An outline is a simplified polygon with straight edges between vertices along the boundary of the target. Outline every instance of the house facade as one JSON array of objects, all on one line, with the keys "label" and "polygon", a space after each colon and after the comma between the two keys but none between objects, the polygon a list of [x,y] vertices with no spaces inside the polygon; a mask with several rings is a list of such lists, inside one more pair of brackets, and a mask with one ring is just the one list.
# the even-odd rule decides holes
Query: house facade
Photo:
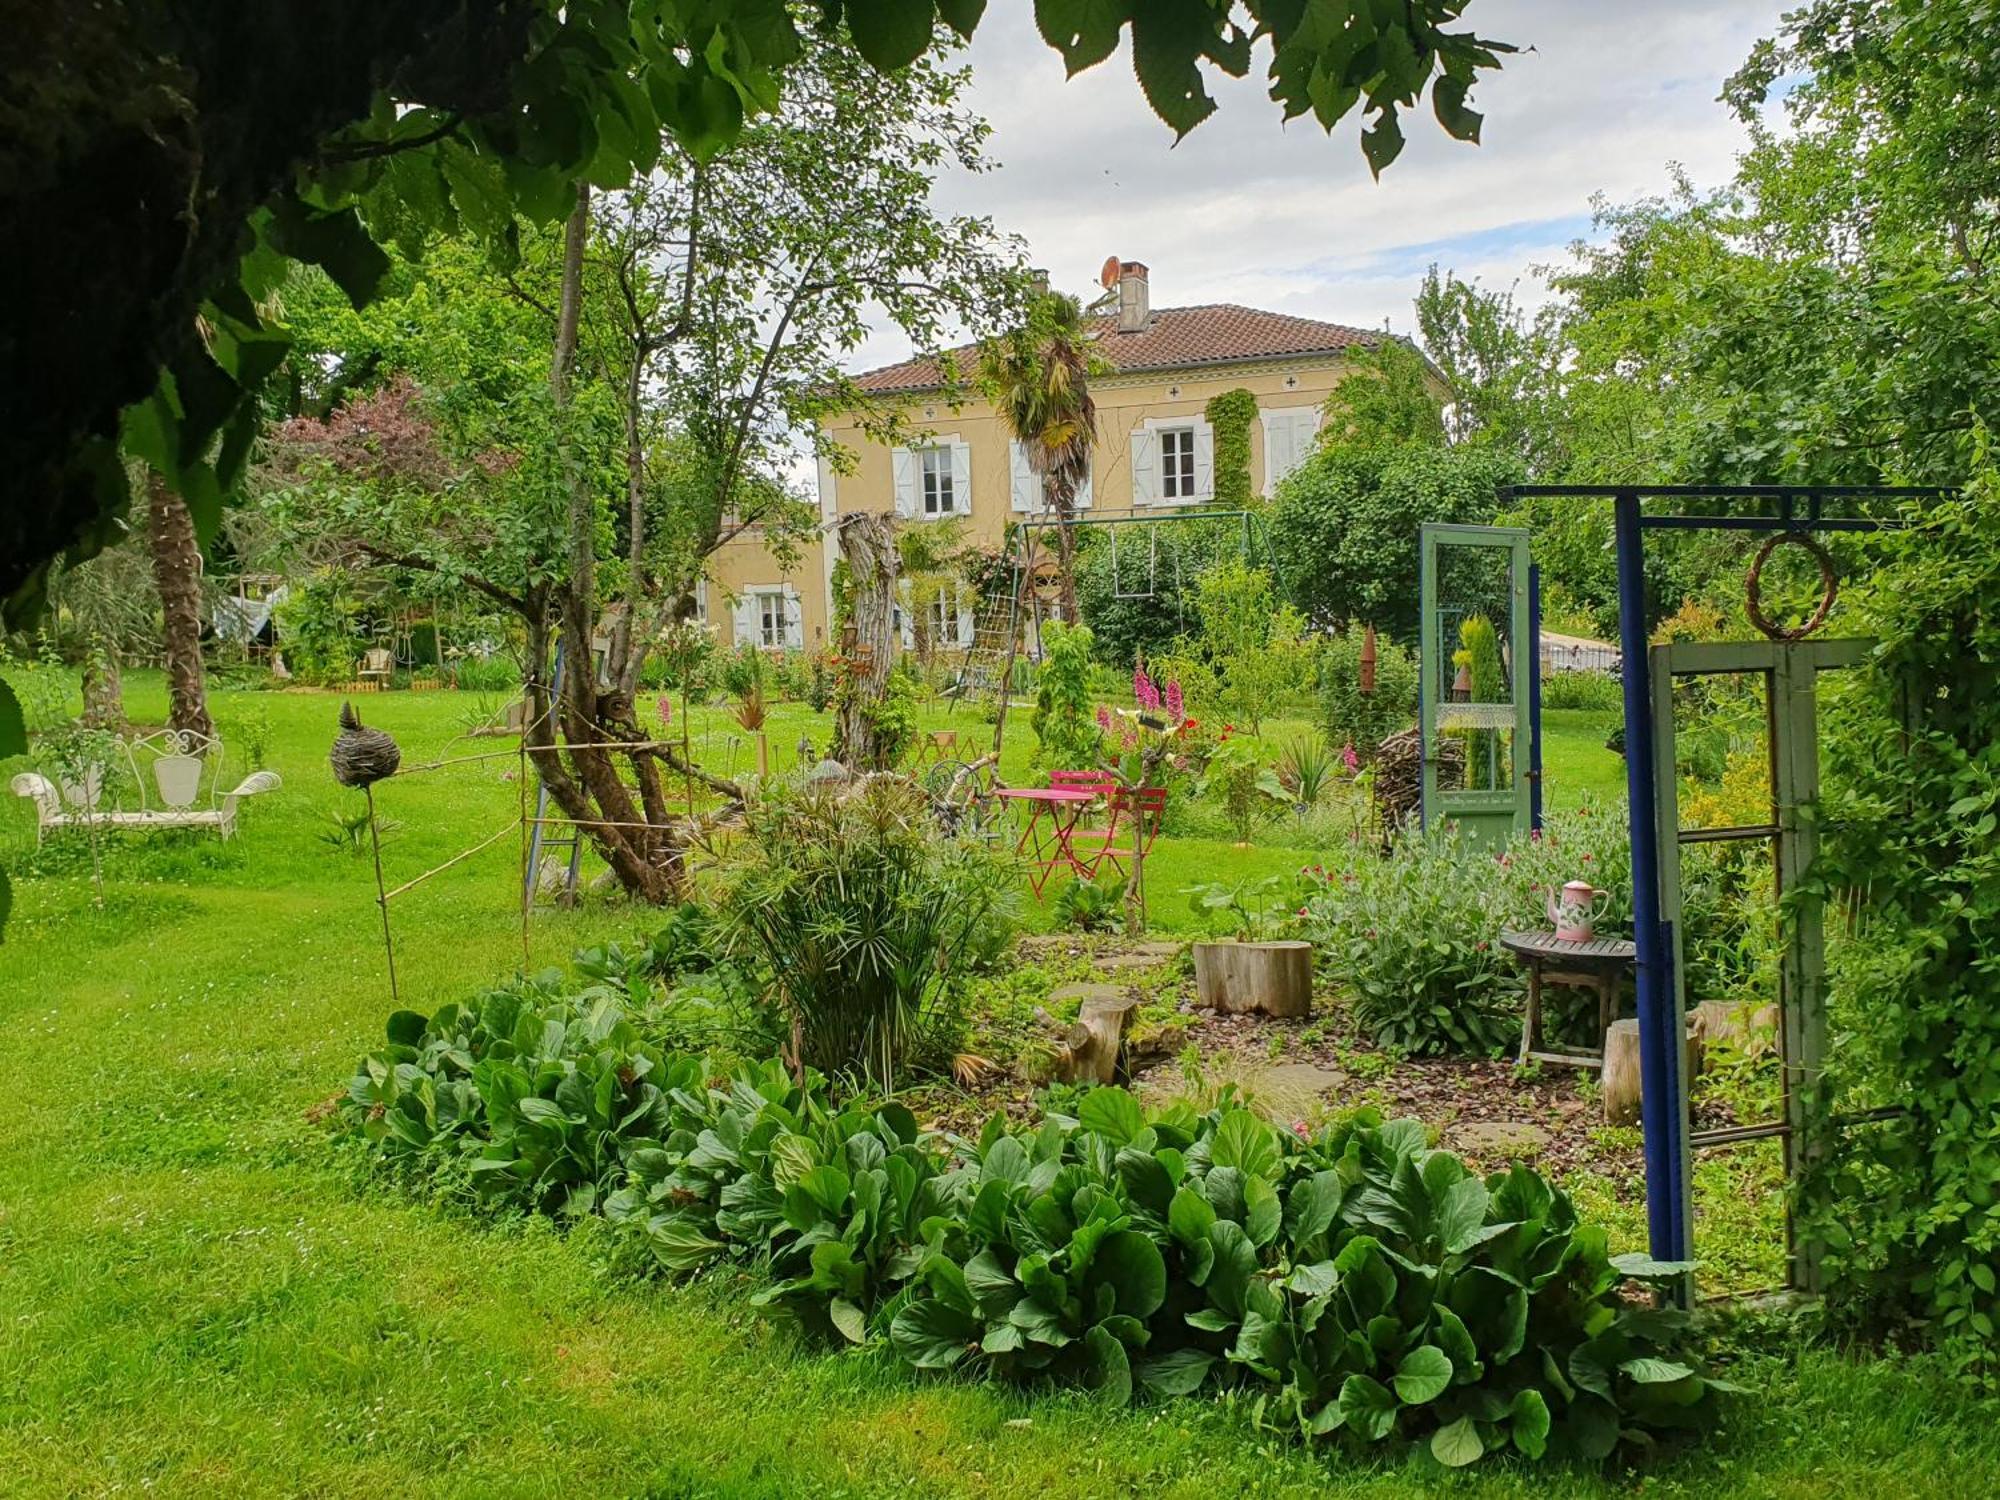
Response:
[{"label": "house facade", "polygon": [[[1203,412],[1213,396],[1241,388],[1254,394],[1260,411],[1250,430],[1251,486],[1263,495],[1310,454],[1326,398],[1351,369],[1352,356],[1388,336],[1381,332],[1227,304],[1153,308],[1147,266],[1127,261],[1118,266],[1115,307],[1094,318],[1095,347],[1109,369],[1090,381],[1098,421],[1090,477],[1075,503],[1093,515],[1140,514],[1203,506],[1214,501],[1215,435]],[[818,467],[819,534],[787,574],[750,531],[734,540],[710,559],[709,612],[731,644],[747,640],[769,647],[823,645],[829,636],[835,547],[827,530],[839,514],[866,510],[892,512],[911,525],[963,516],[967,540],[997,550],[1009,524],[1043,511],[1041,486],[993,405],[962,385],[949,392],[939,360],[922,358],[862,373],[853,380],[867,399],[901,405],[920,438],[892,447],[864,433],[859,412],[839,414],[824,422],[824,436],[848,451],[847,473],[823,456]],[[932,639],[970,641],[971,602],[933,601]],[[969,346],[952,354],[962,383],[977,366],[977,349]]]}]

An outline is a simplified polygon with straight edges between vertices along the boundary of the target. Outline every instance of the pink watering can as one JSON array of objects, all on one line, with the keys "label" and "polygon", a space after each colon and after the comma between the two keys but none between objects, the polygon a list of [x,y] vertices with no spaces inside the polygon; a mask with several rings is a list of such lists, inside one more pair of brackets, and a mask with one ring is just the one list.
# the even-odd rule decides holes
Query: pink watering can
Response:
[{"label": "pink watering can", "polygon": [[1559,896],[1551,894],[1547,902],[1547,916],[1554,926],[1557,940],[1570,942],[1590,942],[1594,936],[1594,923],[1611,896],[1610,892],[1595,889],[1585,881],[1570,881],[1563,886]]}]

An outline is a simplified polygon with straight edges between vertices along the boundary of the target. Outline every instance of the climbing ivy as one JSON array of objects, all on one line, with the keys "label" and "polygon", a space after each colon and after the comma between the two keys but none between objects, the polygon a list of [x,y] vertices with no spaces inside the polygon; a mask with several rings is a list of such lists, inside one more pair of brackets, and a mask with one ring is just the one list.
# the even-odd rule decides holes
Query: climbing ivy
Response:
[{"label": "climbing ivy", "polygon": [[1253,498],[1250,470],[1249,431],[1259,409],[1255,395],[1247,389],[1236,388],[1218,394],[1207,403],[1204,414],[1212,429],[1214,440],[1214,498],[1217,505],[1241,507]]},{"label": "climbing ivy", "polygon": [[1824,1114],[1849,1115],[1888,1102],[1900,1112],[1807,1145],[1822,1163],[1809,1181],[1802,1223],[1824,1252],[1828,1313],[1848,1330],[1937,1344],[1971,1374],[2000,1379],[2000,1128],[2000,1008],[1994,1004],[1993,954],[2000,949],[2000,586],[2000,473],[1982,451],[1978,477],[1961,496],[1912,516],[1917,523],[1887,538],[1888,561],[1868,587],[1854,589],[1878,643],[1871,665],[1830,691],[1822,851],[1807,884],[1839,910],[1850,893],[1865,894],[1865,922],[1833,947],[1831,1008],[1839,1042],[1829,1059]]}]

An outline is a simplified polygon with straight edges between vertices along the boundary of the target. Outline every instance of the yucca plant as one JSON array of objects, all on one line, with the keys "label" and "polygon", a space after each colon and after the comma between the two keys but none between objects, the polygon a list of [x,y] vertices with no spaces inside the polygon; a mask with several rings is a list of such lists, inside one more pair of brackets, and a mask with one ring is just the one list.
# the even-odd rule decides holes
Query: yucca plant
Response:
[{"label": "yucca plant", "polygon": [[1012,867],[981,843],[939,838],[920,787],[904,778],[876,777],[850,788],[790,782],[774,785],[746,810],[746,833],[733,850],[717,918],[729,950],[762,963],[792,1019],[794,1061],[832,1075],[860,1076],[887,1090],[905,1065],[948,1060],[958,1040],[958,998],[967,966],[996,950],[995,929],[1011,924]]},{"label": "yucca plant", "polygon": [[1328,744],[1317,735],[1297,735],[1281,744],[1275,767],[1277,780],[1293,804],[1295,811],[1302,817],[1321,800],[1336,777],[1340,761]]}]

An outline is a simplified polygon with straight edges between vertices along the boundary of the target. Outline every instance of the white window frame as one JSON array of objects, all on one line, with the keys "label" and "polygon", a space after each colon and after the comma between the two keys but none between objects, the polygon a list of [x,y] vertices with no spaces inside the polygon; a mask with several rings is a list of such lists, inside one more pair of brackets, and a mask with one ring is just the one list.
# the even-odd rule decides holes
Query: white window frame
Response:
[{"label": "white window frame", "polygon": [[1164,503],[1192,503],[1196,495],[1196,428],[1191,422],[1185,425],[1160,427],[1156,432],[1159,445],[1159,498]]},{"label": "white window frame", "polygon": [[[1134,506],[1176,507],[1211,503],[1214,498],[1214,436],[1211,423],[1197,413],[1183,416],[1148,418],[1133,430],[1131,456]],[[1166,433],[1191,430],[1193,473],[1190,492],[1167,496],[1163,482],[1165,461],[1163,437]],[[1181,488],[1177,472],[1176,491]]]},{"label": "white window frame", "polygon": [[[904,520],[931,521],[971,515],[973,504],[970,446],[955,434],[947,434],[892,450],[892,479],[894,512]],[[948,495],[950,508],[932,509],[932,504]]]},{"label": "white window frame", "polygon": [[[1025,446],[1017,439],[1009,439],[1011,508],[1015,513],[1038,514],[1046,510],[1044,492],[1040,476],[1035,474],[1028,460]],[[1093,449],[1091,468],[1084,476],[1072,500],[1073,509],[1090,509],[1093,499],[1093,476],[1096,454]]]},{"label": "white window frame", "polygon": [[763,650],[797,649],[803,645],[802,605],[796,590],[790,583],[747,584],[738,592],[732,633],[734,645],[752,644]]},{"label": "white window frame", "polygon": [[756,645],[765,650],[781,649],[785,646],[786,630],[785,596],[782,589],[765,589],[752,592],[755,615]]}]

